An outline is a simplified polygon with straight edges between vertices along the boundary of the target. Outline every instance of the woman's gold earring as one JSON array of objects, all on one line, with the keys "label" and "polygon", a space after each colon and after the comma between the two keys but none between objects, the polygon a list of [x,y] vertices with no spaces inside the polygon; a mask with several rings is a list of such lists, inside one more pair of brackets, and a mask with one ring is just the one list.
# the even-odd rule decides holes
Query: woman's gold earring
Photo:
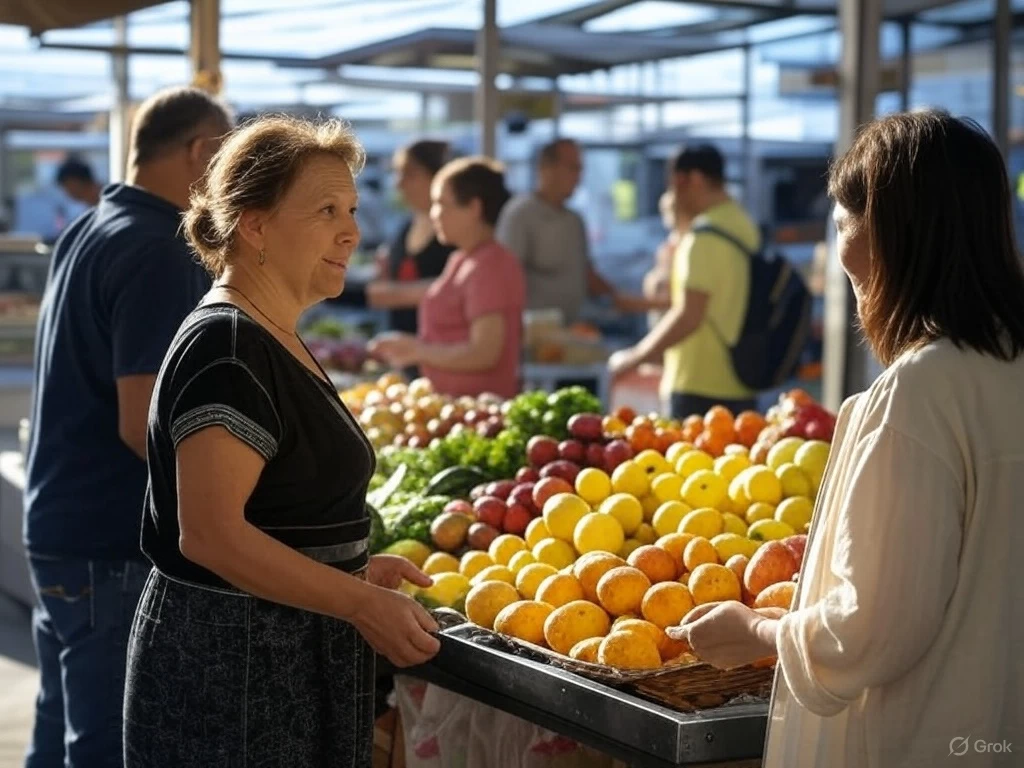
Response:
[{"label": "woman's gold earring", "polygon": [[258,262],[260,266],[264,265],[266,260],[265,249],[261,249],[259,253]]}]

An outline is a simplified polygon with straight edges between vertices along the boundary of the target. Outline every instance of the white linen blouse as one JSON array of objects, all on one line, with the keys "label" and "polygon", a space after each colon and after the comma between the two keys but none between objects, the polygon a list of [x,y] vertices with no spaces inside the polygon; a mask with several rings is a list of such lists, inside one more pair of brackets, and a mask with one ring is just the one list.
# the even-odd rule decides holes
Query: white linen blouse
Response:
[{"label": "white linen blouse", "polygon": [[995,768],[1024,766],[1024,419],[1024,356],[1008,364],[941,340],[904,356],[885,371],[867,392],[847,400],[839,415],[833,450],[820,491],[793,611],[780,621],[777,671],[764,758],[765,768]]}]

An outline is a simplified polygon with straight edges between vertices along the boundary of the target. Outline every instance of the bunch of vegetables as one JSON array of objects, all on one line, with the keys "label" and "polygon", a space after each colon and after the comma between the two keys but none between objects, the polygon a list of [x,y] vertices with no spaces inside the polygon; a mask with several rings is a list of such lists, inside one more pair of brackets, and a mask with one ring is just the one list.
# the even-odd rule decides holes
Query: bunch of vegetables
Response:
[{"label": "bunch of vegetables", "polygon": [[592,393],[579,385],[559,390],[549,395],[543,392],[534,392],[524,393],[509,401],[503,409],[506,427],[515,429],[528,436],[549,436],[560,441],[569,438],[567,423],[572,416],[581,413],[602,412],[602,405],[599,399]]}]

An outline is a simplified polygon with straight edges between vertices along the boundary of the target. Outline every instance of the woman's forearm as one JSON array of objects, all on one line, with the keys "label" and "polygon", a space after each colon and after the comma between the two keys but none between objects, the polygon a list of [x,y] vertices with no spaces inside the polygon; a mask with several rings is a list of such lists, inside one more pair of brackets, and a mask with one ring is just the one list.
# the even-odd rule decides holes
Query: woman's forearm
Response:
[{"label": "woman's forearm", "polygon": [[428,280],[406,282],[392,281],[376,281],[368,285],[366,290],[368,301],[371,307],[382,309],[396,309],[416,307],[423,300],[432,281]]},{"label": "woman's forearm", "polygon": [[202,539],[182,537],[180,547],[185,557],[212,572],[242,591],[273,602],[338,618],[350,620],[356,613],[370,586],[357,578],[311,559],[272,538],[247,522],[241,521],[206,531]]},{"label": "woman's forearm", "polygon": [[500,345],[493,345],[486,349],[471,342],[447,344],[433,344],[420,342],[418,346],[418,364],[442,370],[463,373],[468,373],[489,370],[496,365],[500,357],[501,349]]}]

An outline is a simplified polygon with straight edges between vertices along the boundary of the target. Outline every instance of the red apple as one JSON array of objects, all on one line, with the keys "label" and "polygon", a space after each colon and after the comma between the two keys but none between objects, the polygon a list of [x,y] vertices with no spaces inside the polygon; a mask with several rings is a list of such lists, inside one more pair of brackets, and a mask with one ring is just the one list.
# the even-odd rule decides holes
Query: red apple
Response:
[{"label": "red apple", "polygon": [[621,464],[632,459],[634,455],[631,445],[626,440],[614,440],[605,447],[605,471],[610,473]]},{"label": "red apple", "polygon": [[807,542],[807,534],[797,534],[780,540],[793,554],[796,559],[797,566],[795,570],[798,573],[802,565]]},{"label": "red apple", "polygon": [[585,465],[602,469],[605,467],[605,446],[600,443],[591,443],[586,449]]},{"label": "red apple", "polygon": [[602,415],[587,413],[583,413],[572,416],[567,423],[568,430],[571,436],[581,441],[586,442],[600,440],[603,435]]},{"label": "red apple", "polygon": [[532,482],[518,484],[512,491],[508,498],[510,506],[517,504],[529,510],[532,514],[536,514],[540,510],[537,510],[533,500],[533,492],[536,484]]},{"label": "red apple", "polygon": [[492,496],[507,501],[512,491],[516,486],[515,482],[511,480],[503,480],[490,483],[485,487],[485,496]]},{"label": "red apple", "polygon": [[567,481],[570,485],[574,484],[576,477],[580,471],[580,466],[572,462],[562,460],[558,460],[550,463],[543,468],[540,473],[542,478],[551,477],[559,477]]},{"label": "red apple", "polygon": [[559,444],[559,455],[560,459],[572,462],[578,465],[585,464],[587,450],[583,443],[577,440],[566,440]]},{"label": "red apple", "polygon": [[472,549],[486,552],[495,538],[500,534],[500,530],[487,524],[480,522],[476,522],[470,526],[467,537],[469,545]]},{"label": "red apple", "polygon": [[507,512],[507,505],[502,499],[491,496],[483,496],[474,503],[474,510],[478,520],[495,528],[500,530],[503,526],[504,518]]},{"label": "red apple", "polygon": [[805,431],[806,438],[810,440],[818,440],[827,442],[831,442],[833,435],[833,427],[829,423],[819,420],[813,420],[809,422]]},{"label": "red apple", "polygon": [[444,511],[463,515],[475,519],[475,513],[472,505],[467,501],[459,499],[451,500],[444,508]]},{"label": "red apple", "polygon": [[564,479],[556,477],[541,478],[535,485],[533,491],[533,499],[536,509],[542,512],[546,503],[551,497],[560,493],[574,493],[574,487]]},{"label": "red apple", "polygon": [[559,455],[558,444],[555,440],[549,437],[539,436],[535,436],[528,441],[527,448],[527,458],[529,462],[534,468],[539,469],[557,460]]},{"label": "red apple", "polygon": [[522,536],[525,532],[527,527],[534,517],[531,511],[522,505],[516,504],[512,504],[509,508],[504,520],[503,526],[506,533]]},{"label": "red apple", "polygon": [[534,483],[541,479],[538,471],[531,467],[524,467],[519,469],[515,476],[515,480],[519,483]]},{"label": "red apple", "polygon": [[760,592],[772,584],[790,580],[793,574],[799,570],[796,557],[790,548],[780,541],[769,541],[762,545],[755,553],[748,564],[744,576],[744,584],[751,595],[756,598]]},{"label": "red apple", "polygon": [[480,498],[487,495],[486,491],[488,483],[478,485],[471,490],[470,495],[470,500],[474,502]]}]

